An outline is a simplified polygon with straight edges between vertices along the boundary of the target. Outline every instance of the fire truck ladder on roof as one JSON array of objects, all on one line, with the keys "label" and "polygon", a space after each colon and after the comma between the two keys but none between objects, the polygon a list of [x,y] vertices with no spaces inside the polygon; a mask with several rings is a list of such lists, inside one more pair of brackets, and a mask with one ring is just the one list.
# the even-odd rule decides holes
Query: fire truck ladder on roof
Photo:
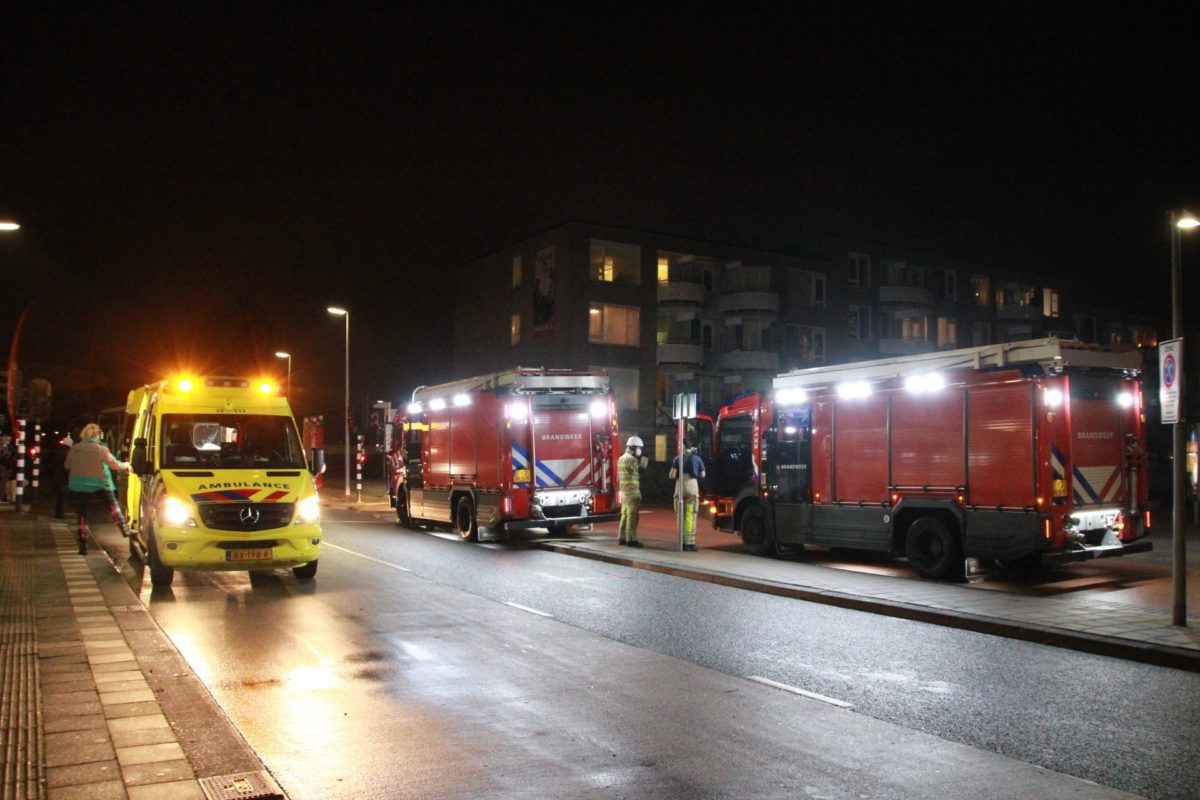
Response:
[{"label": "fire truck ladder on roof", "polygon": [[1135,373],[1141,369],[1142,357],[1139,350],[1087,344],[1054,338],[1047,338],[980,346],[845,364],[794,370],[774,378],[774,389],[800,388],[833,384],[849,381],[892,379],[942,370],[983,368],[1038,364],[1048,373],[1054,373],[1068,367],[1099,368]]},{"label": "fire truck ladder on roof", "polygon": [[509,387],[513,393],[524,393],[558,391],[606,391],[609,386],[609,378],[606,371],[582,372],[567,370],[521,367],[517,367],[487,374],[431,386],[418,387],[411,396],[414,402],[423,401],[437,397],[448,398],[458,394]]}]

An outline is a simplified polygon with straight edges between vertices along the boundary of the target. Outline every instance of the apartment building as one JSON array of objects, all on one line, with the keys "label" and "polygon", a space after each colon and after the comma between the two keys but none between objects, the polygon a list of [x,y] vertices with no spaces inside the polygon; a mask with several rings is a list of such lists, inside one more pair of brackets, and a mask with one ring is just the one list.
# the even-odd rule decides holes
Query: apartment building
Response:
[{"label": "apartment building", "polygon": [[1144,322],[1131,326],[1091,309],[1072,311],[1057,280],[859,241],[830,239],[808,244],[801,253],[775,253],[645,232],[575,222],[562,224],[458,268],[453,323],[455,375],[468,375],[520,365],[581,369],[606,368],[611,375],[624,431],[665,436],[671,429],[669,413],[672,394],[696,392],[702,412],[711,413],[736,394],[769,386],[774,375],[795,368],[1052,335],[1096,341],[1151,345],[1158,340],[1154,327]]}]

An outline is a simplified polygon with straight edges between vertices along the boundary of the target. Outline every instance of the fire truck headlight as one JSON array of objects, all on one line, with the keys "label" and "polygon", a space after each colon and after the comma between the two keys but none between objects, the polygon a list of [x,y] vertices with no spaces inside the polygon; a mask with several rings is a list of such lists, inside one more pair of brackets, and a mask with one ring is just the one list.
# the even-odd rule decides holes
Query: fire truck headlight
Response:
[{"label": "fire truck headlight", "polygon": [[590,407],[591,415],[595,418],[601,419],[608,415],[608,403],[604,400],[597,399],[592,402]]},{"label": "fire truck headlight", "polygon": [[1133,395],[1129,392],[1121,392],[1117,397],[1117,403],[1122,408],[1130,408],[1133,404]]},{"label": "fire truck headlight", "polygon": [[453,405],[456,407],[464,407],[471,404],[471,400],[470,396],[464,393],[455,395],[452,399]]},{"label": "fire truck headlight", "polygon": [[314,495],[298,502],[296,519],[298,524],[312,524],[319,522],[321,514],[320,512],[319,497]]},{"label": "fire truck headlight", "polygon": [[1049,408],[1057,408],[1062,405],[1064,397],[1062,391],[1056,388],[1045,389],[1044,399],[1045,405]]},{"label": "fire truck headlight", "polygon": [[163,502],[161,513],[163,521],[170,525],[184,525],[194,527],[195,523],[189,505],[175,497],[167,496]]},{"label": "fire truck headlight", "polygon": [[438,411],[442,410],[446,408],[446,401],[441,398],[435,398],[430,401],[429,406],[431,410]]},{"label": "fire truck headlight", "polygon": [[781,405],[794,405],[806,402],[807,396],[805,390],[797,388],[785,388],[776,392],[776,401]]}]

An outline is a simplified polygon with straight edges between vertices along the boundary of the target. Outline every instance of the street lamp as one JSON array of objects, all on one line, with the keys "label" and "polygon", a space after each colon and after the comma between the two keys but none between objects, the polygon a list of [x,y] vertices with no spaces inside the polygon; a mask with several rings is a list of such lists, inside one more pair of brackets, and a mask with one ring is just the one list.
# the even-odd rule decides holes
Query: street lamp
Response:
[{"label": "street lamp", "polygon": [[0,221],[0,231],[9,232],[19,230],[21,226],[16,222],[9,220]]},{"label": "street lamp", "polygon": [[349,341],[350,315],[348,310],[337,306],[331,306],[326,309],[331,315],[343,316],[345,320],[345,398],[343,419],[344,419],[344,475],[345,497],[350,498],[350,429],[349,425],[350,405],[350,362]]},{"label": "street lamp", "polygon": [[[1186,390],[1184,365],[1187,359],[1187,352],[1182,343],[1176,383],[1177,387],[1179,407],[1173,427],[1173,457],[1172,474],[1173,508],[1172,536],[1173,550],[1173,625],[1186,627],[1186,554],[1183,518],[1184,514],[1186,457],[1185,452],[1185,432]],[[1183,325],[1182,276],[1180,258],[1180,231],[1193,229],[1200,225],[1200,220],[1187,211],[1171,211],[1170,216],[1172,299],[1172,339],[1183,340]]]},{"label": "street lamp", "polygon": [[286,393],[290,399],[290,392],[291,358],[290,353],[283,351],[278,351],[274,354],[278,358],[287,358],[287,372]]}]

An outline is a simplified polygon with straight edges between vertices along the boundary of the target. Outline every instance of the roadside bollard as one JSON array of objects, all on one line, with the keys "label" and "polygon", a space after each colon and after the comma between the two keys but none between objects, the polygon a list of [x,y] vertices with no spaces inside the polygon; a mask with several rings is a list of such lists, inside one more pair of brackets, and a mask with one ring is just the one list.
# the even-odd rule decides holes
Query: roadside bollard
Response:
[{"label": "roadside bollard", "polygon": [[25,463],[26,446],[25,442],[27,421],[23,419],[18,419],[18,434],[16,444],[16,474],[14,503],[16,511],[22,511],[26,467]]}]

